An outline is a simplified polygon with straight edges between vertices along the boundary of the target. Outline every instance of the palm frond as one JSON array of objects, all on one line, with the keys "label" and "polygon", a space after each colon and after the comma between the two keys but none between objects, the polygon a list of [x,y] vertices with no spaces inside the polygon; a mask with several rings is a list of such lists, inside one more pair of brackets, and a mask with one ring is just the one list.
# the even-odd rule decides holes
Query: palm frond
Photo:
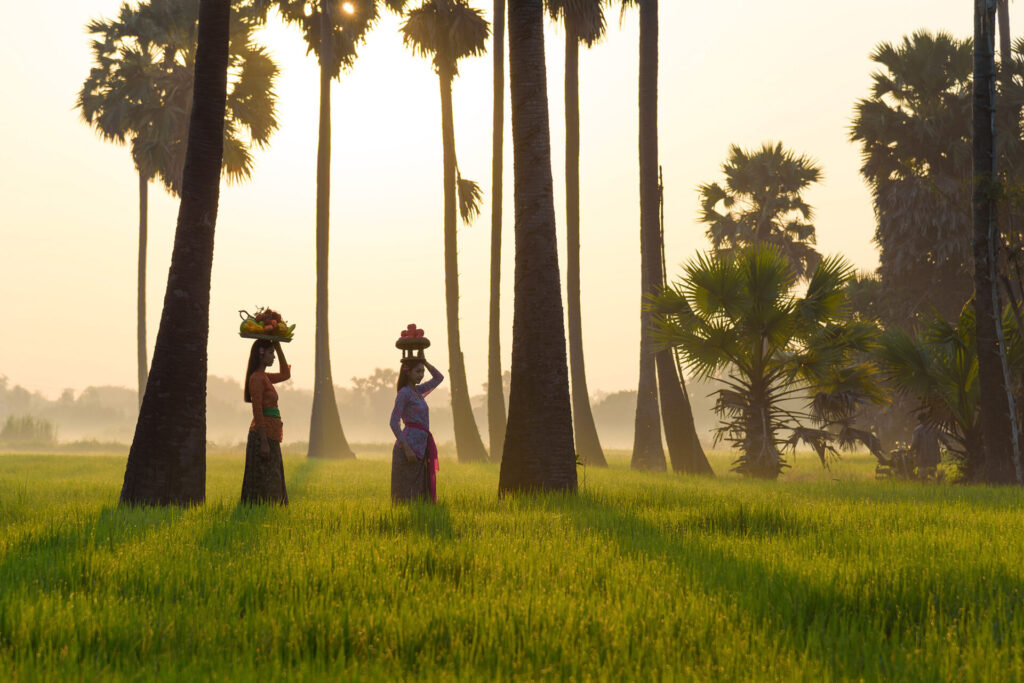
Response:
[{"label": "palm frond", "polygon": [[471,225],[479,214],[482,206],[483,196],[483,192],[479,184],[471,180],[462,177],[460,172],[457,177],[457,189],[460,215],[462,220],[465,225]]},{"label": "palm frond", "polygon": [[603,38],[606,30],[606,25],[603,7],[605,0],[546,0],[547,11],[554,21],[562,21],[569,36],[574,36],[577,41],[591,47]]}]

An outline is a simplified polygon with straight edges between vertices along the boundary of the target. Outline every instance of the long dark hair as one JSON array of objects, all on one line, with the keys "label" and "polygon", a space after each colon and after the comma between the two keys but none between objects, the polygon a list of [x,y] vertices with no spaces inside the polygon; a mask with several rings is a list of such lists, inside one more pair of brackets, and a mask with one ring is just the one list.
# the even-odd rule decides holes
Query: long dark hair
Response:
[{"label": "long dark hair", "polygon": [[410,372],[417,366],[423,364],[423,360],[419,358],[406,359],[402,361],[398,377],[396,389],[396,393],[406,386],[410,385]]},{"label": "long dark hair", "polygon": [[262,339],[258,339],[253,342],[250,352],[244,383],[244,401],[251,404],[251,396],[249,386],[251,375],[258,369],[262,367],[261,362],[262,356],[268,348],[272,346],[270,341]]}]

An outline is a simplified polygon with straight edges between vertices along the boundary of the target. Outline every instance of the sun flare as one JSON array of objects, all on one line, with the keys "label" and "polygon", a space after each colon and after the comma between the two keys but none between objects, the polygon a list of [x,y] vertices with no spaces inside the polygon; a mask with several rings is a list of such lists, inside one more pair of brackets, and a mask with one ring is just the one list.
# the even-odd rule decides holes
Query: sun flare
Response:
[{"label": "sun flare", "polygon": [[355,13],[355,9],[354,5],[350,2],[345,2],[341,4],[341,8],[343,12],[350,15]]}]

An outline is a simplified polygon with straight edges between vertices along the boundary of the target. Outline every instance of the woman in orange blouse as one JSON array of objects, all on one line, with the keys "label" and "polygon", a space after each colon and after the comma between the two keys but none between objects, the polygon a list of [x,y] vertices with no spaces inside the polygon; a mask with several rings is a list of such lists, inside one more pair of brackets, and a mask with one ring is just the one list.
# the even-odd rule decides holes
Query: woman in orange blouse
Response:
[{"label": "woman in orange blouse", "polygon": [[[241,497],[242,503],[256,503],[269,502],[288,504],[288,499],[284,479],[281,443],[283,436],[283,425],[278,407],[278,394],[272,385],[290,379],[290,367],[287,363],[279,342],[257,340],[252,344],[246,375],[244,393],[245,401],[252,404],[253,419],[249,429]],[[280,372],[267,374],[266,370],[274,363],[275,353],[280,359]]]}]

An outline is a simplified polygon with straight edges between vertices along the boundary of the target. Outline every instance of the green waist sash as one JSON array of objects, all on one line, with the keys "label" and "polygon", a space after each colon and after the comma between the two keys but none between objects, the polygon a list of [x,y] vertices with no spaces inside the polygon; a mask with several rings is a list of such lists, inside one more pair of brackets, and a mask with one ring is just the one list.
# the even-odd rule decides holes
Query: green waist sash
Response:
[{"label": "green waist sash", "polygon": [[262,413],[264,417],[272,417],[280,419],[281,418],[281,414],[278,408],[263,408]]}]

